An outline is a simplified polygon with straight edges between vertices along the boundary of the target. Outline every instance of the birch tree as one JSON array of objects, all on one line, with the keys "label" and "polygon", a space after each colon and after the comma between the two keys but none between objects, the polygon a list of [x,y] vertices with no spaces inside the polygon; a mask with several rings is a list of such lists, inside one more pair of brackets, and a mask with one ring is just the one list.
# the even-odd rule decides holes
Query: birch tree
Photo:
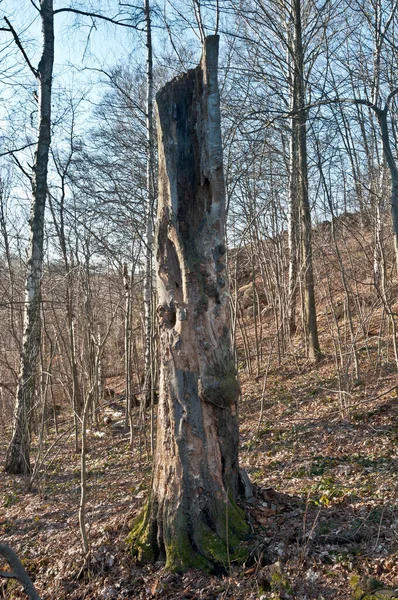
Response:
[{"label": "birch tree", "polygon": [[[30,443],[29,420],[36,390],[37,366],[41,335],[40,309],[41,305],[41,279],[43,264],[44,221],[47,190],[48,169],[51,138],[51,96],[54,56],[54,15],[62,13],[72,13],[101,20],[136,30],[139,17],[135,23],[108,17],[99,13],[83,11],[72,7],[62,7],[54,10],[53,0],[40,0],[39,4],[31,3],[40,15],[43,39],[41,58],[37,70],[31,63],[17,32],[8,18],[4,17],[7,27],[2,29],[10,33],[38,84],[38,132],[31,178],[32,197],[31,212],[29,223],[30,240],[27,255],[24,326],[17,394],[13,424],[12,438],[6,455],[5,471],[14,474],[30,472]],[[21,167],[25,174],[30,174]]]},{"label": "birch tree", "polygon": [[[36,374],[41,332],[40,319],[41,278],[43,258],[44,220],[47,186],[48,161],[51,138],[51,92],[54,56],[54,33],[53,0],[40,0],[40,7],[43,41],[41,58],[37,70],[29,63],[31,70],[38,81],[38,134],[31,181],[32,187],[32,201],[29,225],[30,233],[26,277],[24,327],[19,376],[12,437],[6,456],[5,471],[14,474],[30,472],[30,443],[29,418],[34,399],[36,384]],[[17,35],[8,19],[7,24],[14,38],[18,40]]]},{"label": "birch tree", "polygon": [[153,366],[152,321],[151,317],[152,311],[152,277],[153,271],[152,264],[153,242],[153,215],[155,199],[154,194],[154,180],[155,172],[154,147],[153,102],[153,67],[152,44],[151,13],[149,0],[144,0],[144,10],[146,26],[146,188],[147,197],[146,202],[146,249],[144,295],[145,346],[145,367],[144,400],[146,404],[151,404],[153,410],[154,387]]}]

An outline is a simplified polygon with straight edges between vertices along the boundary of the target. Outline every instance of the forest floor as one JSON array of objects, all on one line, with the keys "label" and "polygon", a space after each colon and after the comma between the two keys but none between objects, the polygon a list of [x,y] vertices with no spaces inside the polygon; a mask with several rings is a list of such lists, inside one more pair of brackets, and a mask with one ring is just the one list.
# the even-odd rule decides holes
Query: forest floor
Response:
[{"label": "forest floor", "polygon": [[[129,531],[128,522],[136,516],[143,504],[150,479],[151,465],[139,452],[137,437],[131,449],[128,436],[116,424],[123,414],[113,410],[113,423],[89,433],[87,518],[91,551],[90,558],[84,569],[78,522],[80,491],[80,466],[72,435],[66,433],[50,450],[29,492],[24,478],[1,475],[0,480],[0,541],[10,545],[18,554],[44,600],[123,599],[245,599],[292,598],[311,600],[352,598],[351,577],[374,577],[390,588],[398,588],[398,409],[396,368],[387,364],[375,371],[372,361],[353,390],[339,399],[332,359],[325,358],[317,368],[285,356],[285,363],[268,372],[266,395],[262,394],[264,377],[242,376],[241,423],[241,466],[246,469],[254,485],[254,497],[245,505],[253,535],[248,544],[253,551],[253,559],[244,566],[231,565],[228,575],[212,576],[192,570],[180,575],[165,572],[161,565],[138,566],[130,555],[125,539]],[[25,598],[17,582],[3,579],[0,583],[0,598],[12,599]],[[0,440],[0,457],[4,456],[8,434],[3,430]],[[53,431],[46,441],[47,450],[55,442]],[[68,421],[60,429],[65,432]]]}]

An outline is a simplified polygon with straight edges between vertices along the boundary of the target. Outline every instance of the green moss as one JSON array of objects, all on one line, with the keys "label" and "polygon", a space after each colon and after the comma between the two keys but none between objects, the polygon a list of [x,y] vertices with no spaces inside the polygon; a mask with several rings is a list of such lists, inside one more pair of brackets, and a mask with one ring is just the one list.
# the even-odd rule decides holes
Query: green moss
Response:
[{"label": "green moss", "polygon": [[284,572],[280,563],[276,562],[274,564],[264,567],[258,575],[258,580],[260,588],[260,591],[265,592],[271,591],[275,594],[277,598],[282,597],[290,597],[291,589],[291,585],[288,577]]},{"label": "green moss", "polygon": [[245,512],[239,507],[230,493],[229,496],[229,501],[227,506],[225,506],[224,512],[227,523],[228,521],[229,529],[233,531],[240,541],[246,539],[249,533],[249,527],[245,516]]},{"label": "green moss", "polygon": [[209,571],[211,566],[207,559],[193,548],[189,533],[190,530],[187,516],[183,510],[179,510],[175,516],[172,527],[172,530],[164,532],[165,536],[164,544],[165,544],[166,563],[165,568],[173,572],[181,572],[188,568],[197,568],[202,570]]},{"label": "green moss", "polygon": [[159,559],[159,555],[165,553],[166,569],[175,572],[180,572],[190,568],[195,568],[209,572],[220,571],[226,571],[231,562],[243,563],[247,558],[248,552],[241,542],[248,536],[249,528],[245,520],[245,514],[236,504],[231,496],[227,506],[223,501],[216,502],[209,510],[214,517],[212,525],[207,525],[199,516],[198,521],[190,522],[187,513],[182,509],[177,512],[169,526],[163,531],[164,539],[164,548],[158,548],[158,538],[157,523],[152,520],[154,509],[148,502],[140,515],[129,524],[131,530],[126,540],[131,549],[133,556],[137,557],[139,562],[154,562]]},{"label": "green moss", "polygon": [[229,330],[225,328],[224,333],[219,342],[219,346],[214,352],[212,364],[208,369],[205,377],[206,385],[204,392],[205,398],[209,401],[224,407],[230,406],[235,403],[240,392],[240,386],[237,379],[237,375],[233,357],[230,350],[230,345]]},{"label": "green moss", "polygon": [[229,556],[226,541],[221,539],[216,533],[206,526],[207,525],[202,524],[200,530],[200,541],[203,548],[206,553],[214,563],[219,564],[225,567],[228,565]]},{"label": "green moss", "polygon": [[350,579],[350,586],[353,590],[353,600],[382,600],[390,598],[396,598],[395,591],[385,588],[381,582],[376,579],[371,577],[362,579],[357,575],[353,575]]},{"label": "green moss", "polygon": [[153,541],[152,529],[150,521],[150,504],[148,502],[142,511],[130,524],[131,531],[130,532],[126,539],[126,543],[130,546],[133,556],[137,557],[138,561],[146,563],[156,561],[156,556]]},{"label": "green moss", "polygon": [[237,544],[235,538],[235,545],[231,545],[230,541],[222,538],[204,524],[202,524],[200,534],[200,542],[203,548],[203,552],[205,553],[213,567],[220,568],[223,570],[227,570],[229,566],[229,563],[242,563],[247,559],[248,553],[246,548],[239,542]]},{"label": "green moss", "polygon": [[290,593],[291,589],[290,583],[287,575],[280,570],[275,569],[270,572],[270,584],[272,590],[283,591]]},{"label": "green moss", "polygon": [[218,502],[215,510],[216,516],[215,531],[211,529],[205,524],[201,524],[200,535],[200,545],[203,549],[203,551],[213,562],[226,568],[230,562],[242,563],[247,559],[248,553],[247,549],[243,546],[242,541],[248,537],[249,529],[244,512],[237,505],[231,496],[227,505],[223,502]]},{"label": "green moss", "polygon": [[166,546],[166,563],[165,568],[173,572],[181,572],[188,568],[195,568],[206,571],[212,571],[212,564],[206,559],[206,557],[194,551],[187,534],[181,533]]},{"label": "green moss", "polygon": [[189,524],[186,516],[182,513],[176,516],[173,529],[173,535],[169,541],[165,543],[166,559],[166,568],[172,571],[182,571],[188,568],[195,568],[209,572],[220,571],[227,571],[230,562],[244,562],[247,557],[247,549],[240,543],[247,535],[249,530],[245,518],[244,513],[232,500],[226,508],[225,502],[218,502],[215,507],[215,525],[211,527],[202,521],[198,523]]},{"label": "green moss", "polygon": [[240,391],[240,387],[236,375],[235,370],[231,371],[233,372],[226,373],[220,382],[220,396],[222,400],[222,403],[229,404],[235,402],[238,396]]}]

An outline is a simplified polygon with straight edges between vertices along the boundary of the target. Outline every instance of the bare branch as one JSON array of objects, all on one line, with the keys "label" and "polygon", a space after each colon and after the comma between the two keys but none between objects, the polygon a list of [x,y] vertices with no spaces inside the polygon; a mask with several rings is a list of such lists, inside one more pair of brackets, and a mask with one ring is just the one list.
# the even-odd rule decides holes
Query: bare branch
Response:
[{"label": "bare branch", "polygon": [[389,108],[390,103],[394,96],[396,96],[398,93],[398,88],[393,89],[388,96],[386,101],[384,110],[387,111]]},{"label": "bare branch", "polygon": [[169,38],[169,40],[176,54],[181,65],[184,70],[188,70],[182,58],[174,41],[173,37],[166,15],[164,15],[164,17],[163,21],[167,31]]},{"label": "bare branch", "polygon": [[194,34],[197,38],[201,40],[201,36],[199,36],[197,31],[196,29],[188,19],[177,7],[177,6],[172,3],[172,0],[167,0],[168,3],[176,13],[192,30]]},{"label": "bare branch", "polygon": [[17,165],[24,175],[32,182],[32,175],[26,171],[22,164],[15,155],[11,152],[10,154]]},{"label": "bare branch", "polygon": [[203,45],[205,39],[205,35],[202,18],[200,4],[198,0],[193,0],[193,5],[195,17],[196,21],[197,21],[198,29],[200,33],[200,38]]},{"label": "bare branch", "polygon": [[218,34],[219,24],[220,13],[219,4],[219,0],[216,0],[216,21],[214,34],[216,35]]},{"label": "bare branch", "polygon": [[142,6],[140,6],[128,3],[127,2],[123,2],[119,1],[119,6],[123,7],[132,8],[136,10],[138,10],[142,11]]},{"label": "bare branch", "polygon": [[18,152],[35,145],[35,143],[30,143],[15,149],[10,150],[0,153],[0,157],[2,157],[8,155],[12,155],[16,152]]},{"label": "bare branch", "polygon": [[94,18],[100,19],[113,24],[133,29],[140,31],[144,31],[141,29],[136,25],[135,25],[121,21],[117,21],[115,17],[107,17],[101,14],[83,11],[68,7],[64,7],[66,8],[61,8],[53,11],[53,15],[60,13],[67,12],[89,17]]},{"label": "bare branch", "polygon": [[372,110],[377,114],[381,114],[383,110],[369,100],[358,98],[345,98],[335,97],[337,98],[326,99],[313,102],[302,107],[301,109],[293,111],[289,111],[282,113],[272,119],[269,124],[273,123],[275,121],[280,118],[288,118],[317,107],[326,106],[336,104],[345,104],[362,105],[366,106]]},{"label": "bare branch", "polygon": [[[133,106],[145,119],[147,114],[145,110],[142,109],[139,105],[117,82],[114,76],[103,69],[91,67],[87,70],[101,73],[105,75],[109,79],[112,84]],[[143,120],[140,120],[141,124],[145,124]]]},{"label": "bare branch", "polygon": [[12,34],[15,42],[17,46],[20,50],[29,68],[37,80],[38,76],[38,72],[32,65],[24,49],[17,33],[10,22],[7,17],[4,17],[4,19],[7,24],[9,28],[9,30]]},{"label": "bare branch", "polygon": [[40,9],[34,1],[35,0],[30,0],[31,3],[38,12],[40,12]]}]

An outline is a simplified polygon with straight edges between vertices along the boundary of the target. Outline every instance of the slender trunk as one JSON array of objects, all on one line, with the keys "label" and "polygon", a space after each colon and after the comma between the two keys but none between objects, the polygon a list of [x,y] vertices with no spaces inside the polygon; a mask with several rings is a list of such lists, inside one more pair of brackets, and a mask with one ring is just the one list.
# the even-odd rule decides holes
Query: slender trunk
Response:
[{"label": "slender trunk", "polygon": [[298,76],[294,53],[295,47],[294,43],[295,37],[291,22],[290,15],[286,23],[289,46],[293,46],[293,56],[288,52],[287,60],[289,67],[290,99],[290,108],[293,115],[290,122],[290,137],[289,176],[289,201],[288,224],[289,268],[288,312],[288,329],[290,338],[294,335],[297,329],[296,314],[296,310],[298,291],[298,251],[299,229],[299,214],[298,181],[297,173],[298,167],[298,128],[297,101],[298,97],[297,90],[297,82]]},{"label": "slender trunk", "polygon": [[61,194],[59,210],[59,223],[50,196],[49,198],[49,206],[53,219],[54,224],[58,237],[66,271],[66,281],[65,300],[70,349],[71,386],[71,401],[73,412],[75,439],[75,451],[78,452],[79,441],[79,418],[83,409],[79,383],[76,344],[75,324],[73,292],[75,282],[74,278],[73,259],[69,260],[66,239],[64,216],[64,207],[66,194],[65,183],[65,172],[61,176]]},{"label": "slender trunk", "polygon": [[72,382],[72,394],[71,403],[73,408],[75,451],[78,452],[79,442],[79,415],[81,415],[82,409],[82,402],[79,382],[76,355],[77,357],[76,346],[76,332],[75,320],[73,316],[73,313],[68,310],[69,328],[69,334],[71,354]]},{"label": "slender trunk", "polygon": [[14,417],[12,438],[6,455],[5,471],[14,474],[30,472],[30,443],[29,418],[37,383],[36,376],[41,334],[40,306],[41,294],[41,280],[43,256],[44,219],[47,188],[48,161],[51,136],[51,92],[54,52],[53,0],[41,0],[40,5],[43,39],[43,47],[41,59],[37,71],[39,87],[38,109],[39,129],[33,168],[32,187],[32,205],[29,223],[30,229],[30,239],[27,264],[23,342],[20,361],[20,370]]},{"label": "slender trunk", "polygon": [[378,121],[380,126],[382,138],[383,151],[385,159],[390,171],[391,179],[391,204],[394,238],[394,242],[397,270],[398,268],[398,167],[391,146],[389,137],[387,117],[387,107],[386,109],[377,113]]},{"label": "slender trunk", "polygon": [[[130,283],[127,265],[125,262],[123,269],[123,278],[125,294],[125,333],[124,337],[125,353],[125,386],[126,390],[125,419],[124,425],[126,430],[131,422],[130,418],[131,416],[131,402],[132,398],[131,393],[131,321],[130,317],[131,313],[131,304]],[[130,442],[132,433],[130,430]]]},{"label": "slender trunk", "polygon": [[146,406],[153,404],[153,384],[151,375],[152,371],[152,328],[151,324],[152,306],[152,267],[153,233],[154,189],[154,138],[153,115],[153,75],[152,52],[151,22],[150,5],[149,0],[144,0],[144,11],[146,23],[147,72],[146,70],[147,86],[146,123],[146,136],[147,170],[146,174],[147,186],[146,229],[146,260],[144,290],[144,318],[145,340],[145,371],[143,401]]},{"label": "slender trunk", "polygon": [[[383,229],[382,212],[384,193],[384,186],[385,164],[386,163],[382,162],[380,176],[379,188],[376,200],[375,235],[374,264],[374,282],[376,290],[383,303],[384,310],[388,316],[391,324],[393,346],[396,363],[398,368],[398,346],[396,334],[396,330],[395,313],[392,309],[391,297],[388,291],[386,259],[385,254],[383,240]],[[398,247],[396,230],[394,228],[394,242],[396,252]],[[392,202],[393,219],[394,217],[394,203]],[[397,267],[398,269],[398,258],[396,254]]]},{"label": "slender trunk", "polygon": [[180,570],[194,566],[206,569],[226,569],[229,561],[244,558],[239,542],[247,533],[247,525],[236,503],[240,493],[238,458],[238,435],[237,402],[239,392],[230,337],[228,301],[229,297],[225,266],[225,203],[218,85],[217,80],[218,36],[206,38],[202,60],[199,66],[166,85],[157,96],[159,123],[159,196],[157,242],[158,307],[161,365],[157,442],[152,487],[147,507],[130,535],[133,550],[141,560],[165,560],[168,568]]},{"label": "slender trunk", "polygon": [[95,383],[95,390],[93,408],[93,419],[96,425],[99,426],[99,412],[101,405],[103,401],[103,382],[102,359],[102,354],[103,346],[104,342],[102,341],[100,329],[99,325],[97,325],[97,337],[95,345],[95,366],[96,364],[95,375],[96,378]]},{"label": "slender trunk", "polygon": [[[252,270],[252,292],[253,296],[252,303],[253,316],[254,328],[255,352],[256,364],[256,375],[258,376],[260,372],[260,348],[259,339],[261,339],[259,335],[258,328],[258,323],[259,317],[261,320],[261,314],[257,310],[257,294],[255,274],[255,262],[254,253],[251,254]],[[258,243],[257,246],[258,249]]]},{"label": "slender trunk", "polygon": [[295,61],[294,76],[294,93],[296,97],[297,115],[296,119],[298,143],[298,191],[300,199],[301,243],[304,277],[304,289],[305,321],[308,338],[308,353],[310,360],[315,362],[321,356],[318,336],[314,285],[312,251],[312,228],[308,189],[307,144],[306,130],[307,124],[307,112],[304,108],[305,102],[304,61],[302,39],[301,14],[301,0],[294,0],[294,57]]},{"label": "slender trunk", "polygon": [[92,394],[95,388],[91,388],[87,395],[82,416],[81,444],[80,467],[81,470],[80,475],[80,500],[78,513],[79,525],[83,550],[86,557],[90,549],[88,535],[87,531],[86,516],[87,490],[87,467],[86,463],[87,451],[87,430],[88,418],[92,403]]},{"label": "slender trunk", "polygon": [[298,228],[299,218],[297,200],[297,179],[296,175],[297,167],[297,131],[295,125],[295,120],[293,117],[291,127],[290,158],[289,202],[288,236],[289,252],[289,291],[288,300],[289,304],[288,309],[289,335],[292,337],[297,330],[296,315],[296,310],[298,291],[297,245],[298,237]]},{"label": "slender trunk", "polygon": [[13,301],[16,297],[18,292],[15,283],[15,276],[12,261],[12,253],[10,245],[9,235],[7,229],[6,206],[5,207],[6,199],[5,187],[0,177],[0,230],[2,234],[2,239],[4,246],[4,252],[7,262],[9,281],[9,297],[10,301],[9,306],[9,319],[12,336],[20,354],[21,350],[21,337],[17,327],[18,321],[14,308],[14,303]]}]

